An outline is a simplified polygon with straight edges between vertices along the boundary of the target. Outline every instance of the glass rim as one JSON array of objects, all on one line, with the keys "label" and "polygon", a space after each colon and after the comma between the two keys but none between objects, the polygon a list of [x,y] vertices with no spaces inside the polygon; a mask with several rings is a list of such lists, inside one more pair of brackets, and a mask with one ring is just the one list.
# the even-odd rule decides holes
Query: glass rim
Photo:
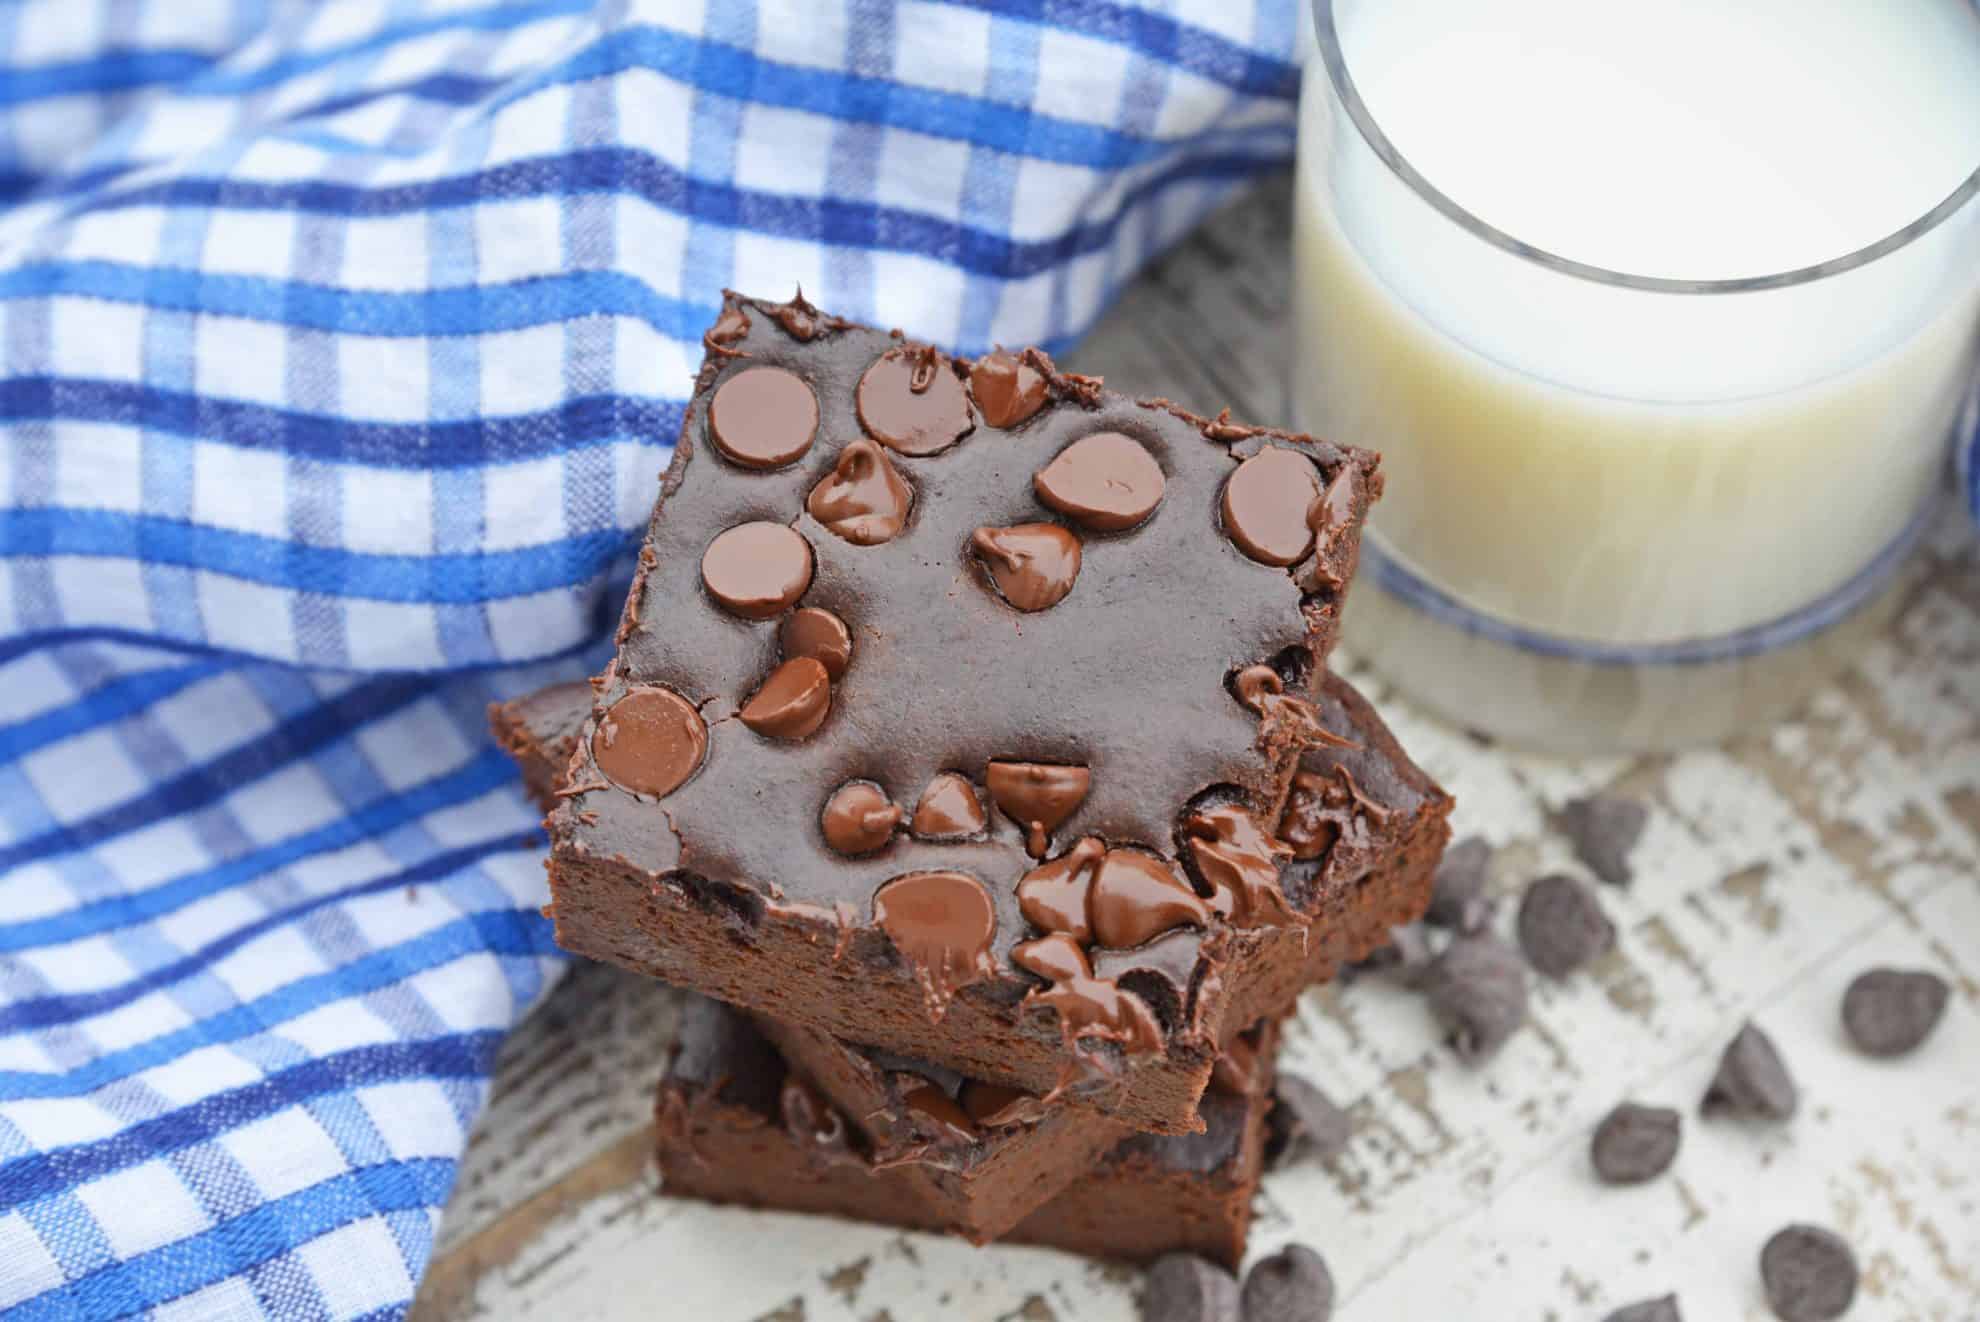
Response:
[{"label": "glass rim", "polygon": [[1334,21],[1334,0],[1311,0],[1316,39],[1333,91],[1366,143],[1391,172],[1429,205],[1472,235],[1531,263],[1586,281],[1623,288],[1671,294],[1736,294],[1778,289],[1810,283],[1866,266],[1913,243],[1951,218],[1980,192],[1980,163],[1937,205],[1885,237],[1845,254],[1817,263],[1763,275],[1710,279],[1639,275],[1568,258],[1520,239],[1479,217],[1431,183],[1398,149],[1374,117],[1349,72]]}]

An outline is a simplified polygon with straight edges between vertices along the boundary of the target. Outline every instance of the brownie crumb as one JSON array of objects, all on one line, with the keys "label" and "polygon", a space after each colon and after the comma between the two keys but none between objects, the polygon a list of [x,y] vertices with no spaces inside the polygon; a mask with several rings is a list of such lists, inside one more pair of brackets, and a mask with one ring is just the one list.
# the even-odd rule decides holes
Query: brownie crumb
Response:
[{"label": "brownie crumb", "polygon": [[1615,945],[1615,928],[1602,909],[1592,889],[1574,877],[1556,873],[1531,882],[1523,896],[1517,918],[1517,936],[1523,952],[1536,969],[1553,979],[1563,979]]},{"label": "brownie crumb", "polygon": [[1230,1273],[1206,1259],[1187,1253],[1171,1253],[1157,1260],[1148,1271],[1141,1313],[1142,1322],[1241,1322],[1238,1283]]},{"label": "brownie crumb", "polygon": [[1328,1161],[1341,1154],[1350,1140],[1353,1128],[1352,1119],[1317,1087],[1297,1075],[1279,1074],[1275,1088],[1275,1103],[1268,1115],[1266,1148],[1268,1164],[1275,1168],[1298,1161]]},{"label": "brownie crumb", "polygon": [[1864,1054],[1884,1058],[1904,1055],[1917,1048],[1934,1031],[1948,1004],[1950,989],[1947,981],[1930,972],[1877,968],[1861,973],[1848,987],[1842,1003],[1842,1021],[1851,1040]]},{"label": "brownie crumb", "polygon": [[1605,1318],[1603,1322],[1683,1322],[1675,1294],[1658,1298],[1648,1299],[1628,1305],[1614,1311]]},{"label": "brownie crumb", "polygon": [[1611,1184],[1637,1184],[1654,1178],[1669,1169],[1679,1149],[1681,1134],[1681,1116],[1673,1109],[1625,1103],[1614,1108],[1596,1129],[1591,1144],[1591,1158],[1600,1179]]},{"label": "brownie crumb", "polygon": [[1784,1120],[1794,1115],[1798,1101],[1797,1089],[1774,1043],[1760,1028],[1748,1022],[1726,1048],[1717,1071],[1701,1103],[1702,1113]]},{"label": "brownie crumb", "polygon": [[1242,1322],[1327,1322],[1332,1317],[1335,1289],[1331,1274],[1320,1254],[1302,1244],[1289,1244],[1278,1253],[1258,1261],[1246,1276],[1242,1293]]},{"label": "brownie crumb", "polygon": [[1488,932],[1456,938],[1428,968],[1423,981],[1432,1011],[1445,1028],[1450,1045],[1466,1063],[1479,1063],[1492,1056],[1527,1018],[1526,972],[1517,953],[1503,941]]},{"label": "brownie crumb", "polygon": [[1827,1229],[1798,1223],[1776,1233],[1763,1248],[1760,1265],[1763,1283],[1770,1307],[1783,1322],[1823,1322],[1840,1317],[1849,1309],[1856,1292],[1859,1274],[1854,1254],[1844,1239]]},{"label": "brownie crumb", "polygon": [[1557,817],[1561,829],[1571,840],[1577,857],[1604,882],[1618,886],[1628,885],[1634,875],[1629,859],[1648,822],[1648,810],[1640,801],[1622,796],[1602,795],[1568,802]]},{"label": "brownie crumb", "polygon": [[1448,848],[1434,878],[1432,898],[1424,920],[1433,926],[1466,933],[1483,930],[1490,922],[1492,907],[1486,895],[1487,873],[1493,850],[1482,837],[1471,836]]}]

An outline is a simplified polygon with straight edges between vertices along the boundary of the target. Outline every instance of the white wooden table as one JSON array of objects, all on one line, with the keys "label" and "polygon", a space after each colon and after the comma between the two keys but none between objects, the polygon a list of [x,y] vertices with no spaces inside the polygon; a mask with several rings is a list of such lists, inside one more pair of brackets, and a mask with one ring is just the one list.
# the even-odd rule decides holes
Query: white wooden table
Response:
[{"label": "white wooden table", "polygon": [[[1253,1236],[1254,1254],[1296,1237],[1323,1249],[1343,1291],[1343,1322],[1597,1320],[1618,1303],[1676,1288],[1690,1322],[1767,1318],[1755,1265],[1765,1237],[1791,1219],[1827,1223],[1851,1239],[1866,1273],[1853,1320],[1980,1320],[1980,563],[1951,525],[1890,637],[1796,723],[1730,749],[1638,761],[1559,762],[1511,754],[1413,713],[1350,663],[1414,756],[1458,795],[1457,826],[1499,844],[1493,884],[1508,897],[1540,871],[1574,865],[1546,818],[1564,799],[1610,785],[1643,795],[1655,808],[1630,892],[1602,891],[1622,935],[1619,949],[1568,985],[1536,985],[1533,1019],[1488,1069],[1472,1072],[1443,1048],[1420,1001],[1378,978],[1309,993],[1289,1031],[1284,1068],[1307,1075],[1352,1109],[1357,1134],[1342,1160],[1269,1176]],[[611,968],[579,966],[514,1037],[463,1166],[414,1315],[426,1322],[481,1316],[739,1322],[1113,1322],[1134,1317],[1138,1273],[1040,1250],[990,1248],[832,1221],[714,1209],[665,1197],[651,1163],[650,1103],[675,1013],[674,994]],[[1138,282],[1071,365],[1121,386],[1266,421],[1281,417],[1288,284],[1283,180],[1238,201]],[[1836,1007],[1849,977],[1872,962],[1934,968],[1957,986],[1946,1022],[1918,1057],[1891,1064],[1860,1059],[1843,1042]],[[1775,1035],[1804,1089],[1803,1111],[1784,1128],[1698,1122],[1694,1111],[1722,1045],[1749,1015]],[[1593,1123],[1623,1097],[1684,1107],[1686,1136],[1674,1175],[1634,1190],[1598,1187],[1585,1155]]]}]

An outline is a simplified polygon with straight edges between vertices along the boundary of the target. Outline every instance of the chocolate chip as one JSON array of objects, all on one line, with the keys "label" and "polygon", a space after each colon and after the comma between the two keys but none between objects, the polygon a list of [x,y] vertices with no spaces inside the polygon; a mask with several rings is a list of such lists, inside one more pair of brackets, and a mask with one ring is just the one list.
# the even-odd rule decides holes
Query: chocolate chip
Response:
[{"label": "chocolate chip", "polygon": [[830,681],[824,665],[809,657],[797,657],[782,662],[743,706],[737,717],[749,728],[767,737],[782,739],[801,739],[815,732],[824,721],[830,709]]},{"label": "chocolate chip", "polygon": [[1009,817],[1027,831],[1027,850],[1035,857],[1042,858],[1049,848],[1049,833],[1065,822],[1085,799],[1091,784],[1091,774],[1087,767],[993,760],[986,767],[986,783],[993,801]]},{"label": "chocolate chip", "polygon": [[1016,889],[1021,913],[1029,923],[1047,932],[1064,933],[1083,945],[1092,940],[1088,901],[1092,882],[1107,849],[1098,837],[1084,837],[1065,853],[1030,870],[1020,881]]},{"label": "chocolate chip", "polygon": [[704,584],[715,600],[732,613],[751,619],[770,619],[796,602],[809,586],[813,572],[813,557],[809,543],[793,529],[778,523],[762,521],[739,524],[720,533],[705,550],[701,565]]},{"label": "chocolate chip", "polygon": [[974,1143],[981,1137],[975,1124],[959,1104],[935,1084],[924,1084],[906,1091],[902,1098],[903,1107],[912,1114],[919,1129],[933,1134],[937,1142]]},{"label": "chocolate chip", "polygon": [[1153,853],[1131,848],[1109,848],[1101,860],[1089,892],[1087,906],[1095,941],[1106,948],[1131,949],[1177,927],[1208,925],[1210,910],[1190,885],[1173,871],[1167,862]]},{"label": "chocolate chip", "polygon": [[1257,1262],[1246,1276],[1241,1294],[1243,1322],[1328,1322],[1333,1313],[1335,1289],[1333,1279],[1322,1257],[1313,1250],[1296,1242]]},{"label": "chocolate chip", "polygon": [[1424,988],[1432,1011],[1444,1026],[1451,1046],[1466,1063],[1476,1063],[1492,1056],[1527,1018],[1527,993],[1524,967],[1516,951],[1490,932],[1456,937],[1424,973]]},{"label": "chocolate chip", "polygon": [[1435,875],[1432,897],[1424,920],[1434,926],[1459,931],[1480,931],[1490,921],[1491,905],[1486,896],[1487,874],[1493,850],[1482,837],[1472,836],[1449,847]]},{"label": "chocolate chip", "polygon": [[872,852],[885,846],[902,819],[902,811],[877,784],[867,781],[850,781],[834,792],[821,812],[821,828],[828,844],[839,854],[853,856]]},{"label": "chocolate chip", "polygon": [[1589,887],[1573,877],[1557,873],[1532,882],[1523,896],[1517,918],[1517,936],[1522,949],[1535,968],[1554,979],[1562,979],[1614,946],[1616,931]]},{"label": "chocolate chip", "polygon": [[1598,1126],[1591,1141],[1591,1159],[1599,1177],[1609,1184],[1637,1184],[1663,1174],[1674,1161],[1681,1140],[1681,1119],[1677,1110],[1624,1103],[1613,1109]]},{"label": "chocolate chip", "polygon": [[731,347],[746,335],[751,325],[749,318],[741,307],[731,304],[726,306],[714,324],[704,334],[703,339],[705,350],[733,358],[737,352]]},{"label": "chocolate chip", "polygon": [[951,369],[947,358],[930,346],[901,346],[885,352],[863,375],[855,393],[859,418],[869,434],[896,451],[909,456],[933,455],[955,444],[975,426],[964,384]]},{"label": "chocolate chip", "polygon": [[1142,1322],[1241,1322],[1239,1287],[1234,1277],[1219,1266],[1195,1255],[1173,1252],[1158,1259],[1148,1271],[1141,1311]]},{"label": "chocolate chip", "polygon": [[1603,1322],[1682,1322],[1676,1295],[1667,1295],[1660,1298],[1648,1299],[1624,1306],[1609,1314]]},{"label": "chocolate chip", "polygon": [[1102,531],[1126,530],[1145,520],[1163,498],[1165,479],[1160,467],[1142,444],[1122,433],[1108,431],[1095,433],[1074,442],[1034,476],[1034,489],[1042,502],[1087,528]]},{"label": "chocolate chip", "polygon": [[1182,824],[1182,835],[1197,872],[1210,891],[1210,909],[1242,927],[1257,926],[1265,922],[1296,917],[1281,887],[1281,869],[1292,856],[1292,848],[1263,830],[1249,811],[1239,804],[1219,804],[1189,815]]},{"label": "chocolate chip", "polygon": [[822,608],[806,607],[795,611],[782,622],[779,634],[781,649],[785,658],[810,657],[823,665],[829,678],[835,683],[842,679],[849,665],[853,644],[848,626],[835,614]]},{"label": "chocolate chip", "polygon": [[1012,963],[1052,984],[1027,995],[1026,1004],[1038,1003],[1055,1010],[1061,1018],[1063,1031],[1070,1041],[1092,1036],[1121,1043],[1130,1051],[1160,1050],[1163,1031],[1152,1010],[1138,996],[1109,980],[1096,977],[1085,951],[1071,936],[1057,932],[1016,946],[1011,953]]},{"label": "chocolate chip", "polygon": [[1797,1089],[1774,1043],[1762,1030],[1748,1022],[1726,1048],[1717,1071],[1701,1103],[1701,1112],[1708,1113],[1784,1120],[1792,1116],[1798,1104]]},{"label": "chocolate chip", "polygon": [[1841,1013],[1845,1029],[1859,1050],[1874,1057],[1896,1057],[1914,1050],[1934,1031],[1948,1004],[1950,989],[1947,982],[1931,972],[1878,968],[1864,972],[1852,981],[1844,996]]},{"label": "chocolate chip", "polygon": [[634,689],[613,703],[600,721],[590,740],[593,760],[600,772],[615,784],[635,794],[662,798],[687,781],[701,764],[707,748],[707,726],[692,703],[670,690],[654,686]]},{"label": "chocolate chip", "polygon": [[873,895],[873,917],[920,981],[932,1020],[940,1020],[956,990],[995,973],[988,952],[997,927],[995,909],[984,883],[967,874],[949,870],[905,874],[883,883]]},{"label": "chocolate chip", "polygon": [[830,532],[855,545],[872,546],[892,540],[902,530],[914,499],[910,488],[878,445],[865,438],[857,438],[843,447],[831,470],[813,486],[806,500],[806,511]]},{"label": "chocolate chip", "polygon": [[967,778],[955,773],[942,773],[931,781],[918,802],[909,829],[918,838],[939,840],[967,838],[981,833],[986,827],[987,817],[974,787]]},{"label": "chocolate chip", "polygon": [[970,388],[985,423],[1000,430],[1013,428],[1035,415],[1045,404],[1047,395],[1045,375],[1029,360],[1032,355],[1017,356],[1000,349],[977,360],[970,372]]},{"label": "chocolate chip", "polygon": [[1268,446],[1242,462],[1226,481],[1221,502],[1223,525],[1227,535],[1246,556],[1263,564],[1283,567],[1297,564],[1311,549],[1315,536],[1310,517],[1322,494],[1318,470],[1303,454],[1277,446]]},{"label": "chocolate chip", "polygon": [[1079,539],[1061,526],[1045,522],[1001,527],[980,527],[971,537],[971,549],[984,562],[1001,596],[1016,609],[1027,612],[1043,611],[1057,604],[1072,590],[1081,566],[1082,554]]},{"label": "chocolate chip", "polygon": [[1578,858],[1605,883],[1620,886],[1628,884],[1634,875],[1628,859],[1648,823],[1648,810],[1639,800],[1619,796],[1603,795],[1569,802],[1561,811],[1558,818],[1562,831],[1569,837]]},{"label": "chocolate chip", "polygon": [[1796,1223],[1777,1232],[1763,1248],[1760,1260],[1761,1276],[1770,1308],[1784,1322],[1823,1322],[1843,1316],[1853,1302],[1860,1274],[1851,1248],[1841,1237],[1824,1228]]},{"label": "chocolate chip", "polygon": [[1275,1104],[1268,1116],[1268,1154],[1276,1165],[1302,1160],[1330,1161],[1344,1152],[1352,1136],[1353,1124],[1347,1112],[1333,1103],[1319,1088],[1300,1076],[1281,1073],[1275,1083]]},{"label": "chocolate chip", "polygon": [[716,391],[709,406],[709,431],[716,450],[735,463],[749,469],[770,470],[792,463],[810,449],[819,418],[817,401],[809,385],[798,375],[784,368],[758,365],[729,377]]}]

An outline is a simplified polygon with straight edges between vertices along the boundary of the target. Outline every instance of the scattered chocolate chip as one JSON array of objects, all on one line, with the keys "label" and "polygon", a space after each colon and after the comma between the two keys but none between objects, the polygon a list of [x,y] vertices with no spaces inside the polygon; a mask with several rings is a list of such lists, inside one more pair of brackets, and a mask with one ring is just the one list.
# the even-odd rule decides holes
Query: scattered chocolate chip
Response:
[{"label": "scattered chocolate chip", "polygon": [[1045,404],[1047,395],[1045,375],[1028,360],[1030,355],[1018,356],[1000,349],[977,360],[970,372],[970,388],[985,424],[1000,429],[1014,428],[1035,415]]},{"label": "scattered chocolate chip", "polygon": [[715,600],[732,613],[751,619],[770,619],[796,602],[810,585],[813,572],[813,555],[809,544],[793,529],[778,523],[759,521],[737,525],[716,536],[704,553],[701,567],[704,584]]},{"label": "scattered chocolate chip", "polygon": [[1344,1152],[1352,1136],[1353,1125],[1348,1113],[1333,1103],[1320,1089],[1300,1076],[1281,1073],[1275,1082],[1275,1104],[1268,1116],[1268,1149],[1271,1160],[1278,1165],[1300,1160],[1330,1161]]},{"label": "scattered chocolate chip", "polygon": [[1093,879],[1107,848],[1098,837],[1084,837],[1065,853],[1030,870],[1016,887],[1020,911],[1028,922],[1044,931],[1064,933],[1083,945],[1092,940],[1088,900]]},{"label": "scattered chocolate chip", "polygon": [[869,546],[885,543],[901,533],[912,504],[913,492],[881,448],[866,438],[856,438],[842,449],[831,470],[814,485],[806,499],[806,511],[828,530],[854,545]]},{"label": "scattered chocolate chip", "polygon": [[1604,1322],[1682,1322],[1676,1295],[1667,1295],[1660,1298],[1648,1299],[1619,1308],[1605,1317]]},{"label": "scattered chocolate chip", "polygon": [[1569,837],[1578,858],[1605,883],[1620,886],[1630,883],[1634,874],[1628,860],[1648,822],[1648,810],[1640,801],[1622,796],[1601,795],[1569,802],[1557,817],[1563,832]]},{"label": "scattered chocolate chip", "polygon": [[1234,1277],[1216,1264],[1190,1254],[1172,1253],[1159,1258],[1148,1271],[1141,1311],[1142,1322],[1241,1322],[1239,1287]]},{"label": "scattered chocolate chip", "polygon": [[1471,836],[1449,847],[1435,875],[1432,898],[1424,920],[1434,926],[1459,931],[1478,931],[1490,920],[1491,906],[1486,896],[1487,874],[1493,850],[1482,837]]},{"label": "scattered chocolate chip", "polygon": [[1241,1294],[1243,1322],[1329,1322],[1333,1312],[1335,1289],[1331,1274],[1320,1254],[1296,1242],[1257,1262],[1246,1276]]},{"label": "scattered chocolate chip", "polygon": [[1306,456],[1279,446],[1268,446],[1241,463],[1225,483],[1221,503],[1224,532],[1251,559],[1271,566],[1290,567],[1305,557],[1315,542],[1311,516],[1322,494],[1318,470]]},{"label": "scattered chocolate chip", "polygon": [[855,393],[860,422],[871,435],[894,450],[909,456],[933,455],[955,444],[974,427],[974,417],[962,382],[951,369],[947,357],[930,346],[901,346],[885,352],[863,375]]},{"label": "scattered chocolate chip", "polygon": [[1188,883],[1173,871],[1167,862],[1156,855],[1136,848],[1109,848],[1101,860],[1089,892],[1087,904],[1094,940],[1103,947],[1129,950],[1178,927],[1207,925],[1211,910]]},{"label": "scattered chocolate chip", "polygon": [[795,611],[782,622],[779,634],[781,649],[786,658],[809,657],[819,662],[834,683],[842,679],[849,665],[853,645],[849,628],[836,614],[822,608],[806,607]]},{"label": "scattered chocolate chip", "polygon": [[849,856],[870,853],[886,845],[903,817],[902,809],[891,801],[883,790],[873,782],[856,780],[839,787],[828,800],[821,813],[821,828],[828,844],[838,853]]},{"label": "scattered chocolate chip", "polygon": [[1798,1223],[1778,1231],[1763,1248],[1760,1260],[1761,1275],[1770,1308],[1784,1322],[1823,1322],[1843,1316],[1853,1301],[1860,1276],[1853,1252],[1841,1237],[1826,1229]]},{"label": "scattered chocolate chip", "polygon": [[1084,800],[1091,785],[1091,774],[1087,767],[993,760],[986,767],[986,783],[993,801],[1009,817],[1027,831],[1027,850],[1035,857],[1043,858],[1049,848],[1049,834],[1067,820]]},{"label": "scattered chocolate chip", "polygon": [[1255,926],[1278,919],[1292,920],[1295,915],[1281,887],[1281,869],[1294,853],[1289,846],[1264,831],[1249,811],[1237,804],[1220,804],[1190,815],[1182,824],[1182,834],[1191,858],[1211,893],[1209,908],[1242,927]]},{"label": "scattered chocolate chip", "polygon": [[1572,876],[1557,874],[1540,878],[1528,886],[1517,914],[1517,936],[1523,952],[1536,969],[1552,978],[1562,979],[1614,946],[1616,931],[1589,887]]},{"label": "scattered chocolate chip", "polygon": [[1889,1058],[1903,1055],[1917,1048],[1934,1030],[1948,1005],[1950,990],[1947,982],[1931,972],[1878,968],[1864,972],[1851,982],[1843,999],[1841,1013],[1846,1031],[1857,1048],[1870,1056]]},{"label": "scattered chocolate chip", "polygon": [[1704,1114],[1720,1114],[1784,1120],[1794,1115],[1798,1101],[1797,1089],[1774,1043],[1760,1028],[1748,1022],[1727,1047],[1700,1106]]},{"label": "scattered chocolate chip", "polygon": [[910,826],[911,833],[920,838],[937,840],[965,838],[979,834],[986,828],[987,817],[974,787],[966,777],[950,771],[936,776],[924,791],[917,805]]},{"label": "scattered chocolate chip", "polygon": [[658,798],[671,793],[690,778],[702,762],[707,746],[707,727],[693,704],[670,690],[657,687],[636,688],[616,701],[599,722],[591,738],[592,758],[601,773],[618,786],[633,793]]},{"label": "scattered chocolate chip", "polygon": [[1681,1136],[1681,1116],[1673,1109],[1625,1103],[1614,1108],[1598,1126],[1591,1141],[1591,1158],[1598,1176],[1609,1184],[1638,1184],[1662,1175],[1676,1158]]},{"label": "scattered chocolate chip", "polygon": [[1043,611],[1057,604],[1072,590],[1081,566],[1082,554],[1080,540],[1064,528],[1050,523],[1032,523],[1000,528],[984,527],[974,530],[970,547],[985,564],[1000,594],[1012,607],[1025,612]]},{"label": "scattered chocolate chip", "polygon": [[716,391],[709,406],[709,431],[716,450],[735,463],[749,469],[770,470],[792,463],[809,449],[818,426],[818,405],[810,386],[798,375],[781,367],[755,366],[730,376]]},{"label": "scattered chocolate chip", "polygon": [[873,918],[920,980],[931,1017],[939,1022],[956,990],[995,973],[988,954],[996,928],[995,908],[983,883],[967,874],[949,870],[905,874],[883,883],[873,895]]},{"label": "scattered chocolate chip", "polygon": [[815,732],[824,721],[830,709],[830,682],[825,666],[811,657],[797,657],[782,662],[742,707],[737,717],[749,728],[766,737],[784,739],[801,739]]},{"label": "scattered chocolate chip", "polygon": [[1509,945],[1490,933],[1458,936],[1424,972],[1424,987],[1431,1009],[1446,1030],[1451,1046],[1466,1063],[1479,1063],[1493,1055],[1527,1018],[1526,976],[1521,958]]},{"label": "scattered chocolate chip", "polygon": [[1369,961],[1382,968],[1392,969],[1407,986],[1420,983],[1439,954],[1431,939],[1430,931],[1421,921],[1391,927],[1389,944],[1372,954]]},{"label": "scattered chocolate chip", "polygon": [[1043,503],[1090,530],[1122,531],[1140,523],[1152,513],[1163,497],[1165,481],[1161,468],[1142,444],[1119,432],[1105,431],[1092,434],[1074,442],[1034,476],[1034,489]]}]

